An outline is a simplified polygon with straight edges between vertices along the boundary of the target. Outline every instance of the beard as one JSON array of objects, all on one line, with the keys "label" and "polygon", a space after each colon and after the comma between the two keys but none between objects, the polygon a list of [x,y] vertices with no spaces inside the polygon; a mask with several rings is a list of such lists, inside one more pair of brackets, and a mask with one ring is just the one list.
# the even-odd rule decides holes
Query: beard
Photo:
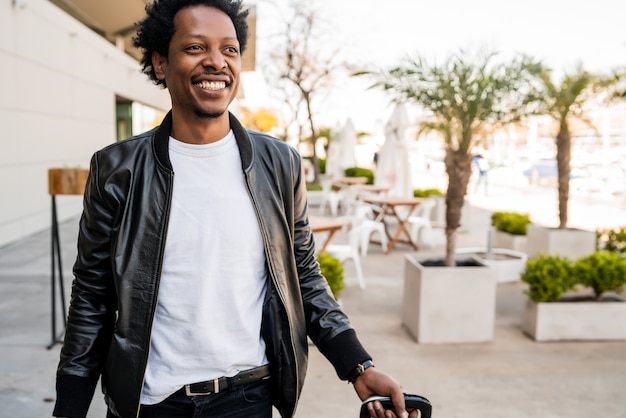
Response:
[{"label": "beard", "polygon": [[198,118],[203,119],[216,119],[221,117],[225,112],[225,110],[221,111],[213,112],[207,112],[199,109],[195,109],[195,114]]}]

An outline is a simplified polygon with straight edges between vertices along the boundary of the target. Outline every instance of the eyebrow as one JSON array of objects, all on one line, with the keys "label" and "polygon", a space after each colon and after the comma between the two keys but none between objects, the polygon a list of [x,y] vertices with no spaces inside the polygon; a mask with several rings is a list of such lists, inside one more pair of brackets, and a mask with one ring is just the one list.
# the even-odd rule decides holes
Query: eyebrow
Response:
[{"label": "eyebrow", "polygon": [[[196,38],[203,39],[207,39],[207,36],[199,34],[188,34],[183,36],[183,39]],[[227,36],[220,39],[223,41],[234,41],[238,43],[239,42],[237,37],[233,37]]]}]

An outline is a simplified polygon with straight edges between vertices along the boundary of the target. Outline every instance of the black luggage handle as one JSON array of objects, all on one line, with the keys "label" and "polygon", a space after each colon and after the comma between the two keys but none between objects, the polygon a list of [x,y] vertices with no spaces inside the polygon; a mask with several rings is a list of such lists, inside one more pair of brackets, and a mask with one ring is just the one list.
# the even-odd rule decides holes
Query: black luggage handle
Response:
[{"label": "black luggage handle", "polygon": [[[416,409],[420,411],[420,418],[431,418],[432,412],[432,406],[429,400],[422,396],[411,394],[404,394],[406,409]],[[367,409],[367,404],[373,401],[380,401],[384,409],[393,409],[393,405],[389,396],[373,396],[363,401],[361,408],[360,418],[370,418],[370,415]]]}]

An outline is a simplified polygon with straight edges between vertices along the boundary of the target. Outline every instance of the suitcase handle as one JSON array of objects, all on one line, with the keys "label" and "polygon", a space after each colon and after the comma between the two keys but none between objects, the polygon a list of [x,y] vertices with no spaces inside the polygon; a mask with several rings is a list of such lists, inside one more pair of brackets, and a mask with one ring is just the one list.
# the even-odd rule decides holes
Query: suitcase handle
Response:
[{"label": "suitcase handle", "polygon": [[[420,418],[431,418],[432,412],[432,406],[429,400],[423,396],[411,394],[404,394],[406,407],[408,409],[416,409],[420,411]],[[367,404],[374,401],[380,401],[384,409],[393,409],[393,405],[389,396],[372,396],[363,401],[360,413],[360,418],[370,418],[370,415],[367,409]]]}]

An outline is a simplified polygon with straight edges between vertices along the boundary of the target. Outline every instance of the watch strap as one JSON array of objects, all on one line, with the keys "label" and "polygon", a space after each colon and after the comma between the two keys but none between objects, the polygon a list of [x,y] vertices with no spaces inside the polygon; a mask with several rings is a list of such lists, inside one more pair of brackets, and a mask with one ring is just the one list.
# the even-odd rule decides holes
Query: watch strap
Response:
[{"label": "watch strap", "polygon": [[370,367],[374,367],[372,360],[368,360],[363,362],[356,365],[349,373],[347,377],[350,383],[354,383],[358,377],[360,377],[365,371],[367,369]]}]

